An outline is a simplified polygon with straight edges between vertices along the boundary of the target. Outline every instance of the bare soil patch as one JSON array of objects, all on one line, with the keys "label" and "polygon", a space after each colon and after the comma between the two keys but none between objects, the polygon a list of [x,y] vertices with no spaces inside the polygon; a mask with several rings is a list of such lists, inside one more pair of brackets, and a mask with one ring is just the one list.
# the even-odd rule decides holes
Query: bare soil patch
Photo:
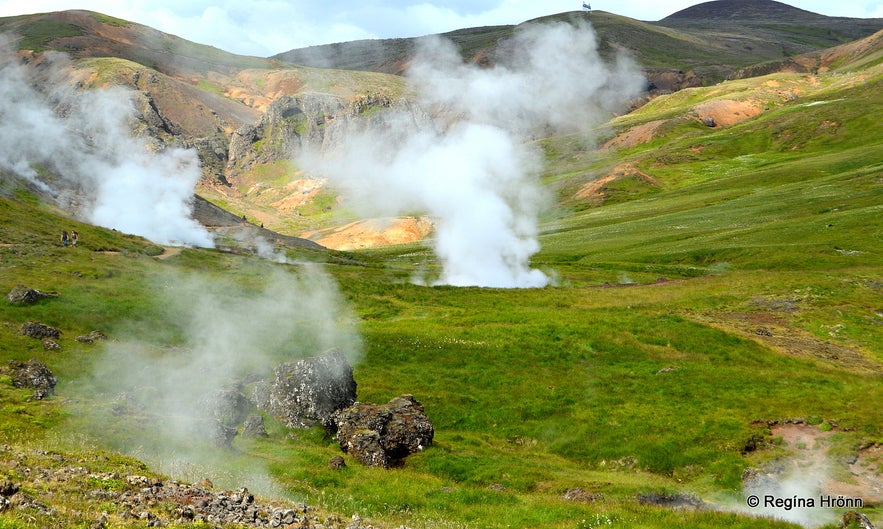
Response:
[{"label": "bare soil patch", "polygon": [[621,133],[614,138],[606,142],[601,146],[601,150],[611,150],[625,148],[629,148],[646,143],[653,139],[656,132],[666,120],[656,120],[633,127]]},{"label": "bare soil patch", "polygon": [[425,217],[410,217],[375,219],[360,220],[338,227],[306,233],[300,237],[308,238],[325,247],[340,251],[371,248],[419,241],[430,235],[433,229],[433,223],[429,218]]},{"label": "bare soil patch", "polygon": [[605,195],[605,186],[621,178],[635,177],[647,184],[653,186],[658,186],[658,181],[650,175],[638,169],[632,164],[627,163],[616,166],[607,174],[601,177],[591,181],[582,186],[574,195],[575,199],[587,200],[594,203],[600,203],[604,201]]},{"label": "bare soil patch", "polygon": [[835,434],[836,430],[823,431],[819,426],[787,423],[771,426],[772,436],[782,438],[783,445],[791,454],[780,469],[783,475],[791,474],[804,475],[817,474],[819,491],[823,495],[835,497],[859,498],[868,505],[883,502],[883,464],[880,459],[883,454],[883,445],[875,444],[859,450],[853,462],[849,463],[838,462],[828,454],[831,446],[830,438]]},{"label": "bare soil patch", "polygon": [[748,120],[760,114],[763,108],[759,102],[751,101],[740,101],[725,99],[710,101],[696,106],[694,110],[702,121],[709,117],[714,119],[715,126],[724,127],[732,126]]}]

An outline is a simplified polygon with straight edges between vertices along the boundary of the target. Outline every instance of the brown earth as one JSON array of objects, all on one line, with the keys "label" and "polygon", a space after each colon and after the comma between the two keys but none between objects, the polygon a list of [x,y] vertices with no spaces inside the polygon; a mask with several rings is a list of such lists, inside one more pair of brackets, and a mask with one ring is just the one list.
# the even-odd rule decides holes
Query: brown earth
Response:
[{"label": "brown earth", "polygon": [[875,504],[883,502],[883,464],[880,459],[883,454],[883,444],[874,444],[859,450],[854,460],[850,463],[838,462],[830,456],[831,438],[838,430],[824,431],[817,425],[785,423],[770,427],[773,437],[781,437],[784,448],[791,454],[787,459],[786,472],[799,472],[803,474],[819,473],[820,477],[820,494],[850,498],[860,498],[865,504]]},{"label": "brown earth", "polygon": [[667,121],[664,120],[656,120],[633,127],[618,135],[614,138],[604,143],[599,150],[611,150],[629,148],[637,146],[652,140],[659,127]]},{"label": "brown earth", "polygon": [[574,195],[574,199],[586,200],[593,203],[603,203],[605,196],[605,186],[618,179],[629,177],[635,177],[652,186],[658,186],[657,180],[650,175],[639,170],[633,165],[629,163],[625,163],[615,167],[607,174],[601,177],[591,181],[582,186]]},{"label": "brown earth", "polygon": [[702,322],[759,342],[777,352],[784,355],[814,360],[830,366],[861,374],[883,374],[883,365],[869,354],[858,348],[829,340],[823,340],[790,324],[786,316],[791,310],[787,307],[770,307],[770,310],[751,312],[737,312],[719,313],[695,317]]},{"label": "brown earth", "polygon": [[693,108],[700,120],[704,120],[709,117],[714,119],[715,126],[720,127],[728,127],[741,123],[758,115],[762,112],[763,108],[762,104],[758,101],[741,101],[725,99],[706,102],[699,105]]},{"label": "brown earth", "polygon": [[420,241],[432,233],[434,224],[428,217],[404,217],[360,220],[338,227],[304,233],[301,237],[310,239],[325,247],[340,251],[369,248]]}]

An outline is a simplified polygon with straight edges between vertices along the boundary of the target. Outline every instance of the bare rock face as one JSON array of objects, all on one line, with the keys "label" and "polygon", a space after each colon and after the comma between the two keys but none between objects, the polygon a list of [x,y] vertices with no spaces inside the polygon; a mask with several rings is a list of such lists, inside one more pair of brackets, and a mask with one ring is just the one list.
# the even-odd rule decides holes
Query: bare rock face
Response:
[{"label": "bare rock face", "polygon": [[337,427],[337,438],[342,450],[352,455],[365,465],[387,468],[404,458],[431,445],[434,435],[434,427],[424,412],[423,406],[410,395],[403,395],[393,399],[385,405],[375,405],[359,403],[333,414]]},{"label": "bare rock face", "polygon": [[57,379],[48,368],[46,365],[32,358],[29,362],[9,361],[8,366],[8,372],[11,378],[14,387],[23,388],[34,388],[34,393],[33,398],[40,400],[54,393],[54,389],[57,383]]},{"label": "bare rock face", "polygon": [[258,385],[254,391],[254,399],[258,408],[274,416],[292,428],[308,428],[320,424],[333,432],[334,426],[332,416],[335,411],[345,408],[355,403],[357,386],[353,374],[353,369],[340,349],[333,349],[317,357],[279,365],[274,372],[274,377]]},{"label": "bare rock face", "polygon": [[58,293],[47,293],[34,289],[29,288],[22,285],[16,285],[9,293],[6,298],[8,302],[13,303],[31,304],[50,297],[57,297]]}]

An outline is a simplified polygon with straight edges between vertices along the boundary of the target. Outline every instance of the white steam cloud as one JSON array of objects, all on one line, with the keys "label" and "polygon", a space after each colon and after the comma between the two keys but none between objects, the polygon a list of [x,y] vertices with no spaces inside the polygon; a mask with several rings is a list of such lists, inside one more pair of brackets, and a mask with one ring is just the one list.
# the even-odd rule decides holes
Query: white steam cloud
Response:
[{"label": "white steam cloud", "polygon": [[[133,321],[108,343],[93,372],[93,381],[81,390],[100,401],[116,401],[106,416],[99,413],[92,418],[99,425],[114,421],[128,425],[117,431],[116,448],[136,456],[177,477],[197,481],[208,475],[228,480],[265,493],[274,493],[266,469],[250,463],[230,464],[237,454],[215,438],[218,415],[228,414],[237,401],[229,395],[251,396],[246,386],[260,378],[269,376],[277,365],[317,355],[335,347],[345,352],[352,364],[361,356],[362,344],[355,320],[332,279],[314,264],[293,268],[252,261],[238,272],[249,275],[245,287],[204,274],[165,272],[151,279],[157,310],[163,315],[151,320],[148,329]],[[176,347],[157,346],[172,342]]]},{"label": "white steam cloud", "polygon": [[326,177],[352,198],[351,202],[371,214],[389,216],[423,210],[435,218],[437,230],[432,244],[443,266],[438,284],[510,288],[546,286],[551,280],[544,272],[530,267],[530,257],[539,251],[538,217],[550,199],[538,180],[543,158],[528,140],[556,133],[588,132],[641,91],[645,83],[637,68],[625,58],[611,65],[601,60],[593,31],[587,24],[536,25],[522,30],[500,50],[497,66],[485,68],[463,62],[453,43],[436,38],[425,38],[409,73],[421,107],[440,118],[417,124],[414,114],[386,117],[385,126],[348,136],[341,147],[322,159],[314,155],[304,155],[301,165]]},{"label": "white steam cloud", "polygon": [[[52,193],[63,205],[76,207],[85,220],[91,223],[146,237],[155,243],[212,247],[214,242],[206,229],[191,218],[193,192],[200,176],[199,164],[195,151],[173,148],[151,153],[147,145],[132,136],[130,124],[135,120],[135,109],[127,91],[117,88],[76,92],[64,73],[68,61],[64,55],[48,52],[44,54],[42,63],[32,67],[22,66],[19,57],[9,52],[0,52],[0,169],[25,179],[45,192]],[[60,176],[61,181],[51,181],[54,175]]]}]

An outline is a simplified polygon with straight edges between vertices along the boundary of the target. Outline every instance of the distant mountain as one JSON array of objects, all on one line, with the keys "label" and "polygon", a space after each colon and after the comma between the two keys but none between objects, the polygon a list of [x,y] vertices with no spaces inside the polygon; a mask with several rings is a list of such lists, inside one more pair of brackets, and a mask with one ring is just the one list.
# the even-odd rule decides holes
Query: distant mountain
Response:
[{"label": "distant mountain", "polygon": [[823,21],[829,17],[794,7],[787,4],[771,0],[716,0],[695,5],[677,12],[663,19],[662,22],[685,20],[703,20],[707,21],[720,20],[736,20],[740,21],[757,20],[800,21]]},{"label": "distant mountain", "polygon": [[[742,68],[828,48],[866,37],[883,28],[883,19],[864,19],[829,17],[803,10],[772,0],[718,0],[697,5],[673,14],[657,22],[644,22],[602,11],[562,13],[529,21],[517,26],[498,26],[464,29],[441,35],[455,43],[464,59],[481,64],[493,64],[498,45],[528,24],[537,23],[589,21],[597,33],[602,54],[629,53],[644,67],[652,89],[662,92],[715,83],[727,78]],[[272,58],[298,65],[403,74],[411,62],[418,38],[368,40],[309,47],[277,54]]]}]

